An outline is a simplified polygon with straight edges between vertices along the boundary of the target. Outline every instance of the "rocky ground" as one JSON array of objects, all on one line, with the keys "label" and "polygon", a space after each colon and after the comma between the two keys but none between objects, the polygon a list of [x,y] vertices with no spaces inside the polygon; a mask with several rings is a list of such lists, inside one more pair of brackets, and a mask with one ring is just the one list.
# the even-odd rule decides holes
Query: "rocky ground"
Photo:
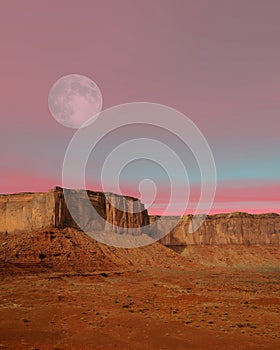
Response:
[{"label": "rocky ground", "polygon": [[249,247],[226,247],[222,255],[223,247],[193,247],[180,250],[181,255],[157,243],[148,247],[133,249],[120,249],[107,247],[94,241],[77,231],[67,229],[50,231],[44,230],[23,235],[1,236],[0,267],[1,288],[0,309],[0,349],[61,349],[197,349],[201,350],[224,349],[280,349],[279,329],[280,291],[280,265],[279,248],[271,246]]}]

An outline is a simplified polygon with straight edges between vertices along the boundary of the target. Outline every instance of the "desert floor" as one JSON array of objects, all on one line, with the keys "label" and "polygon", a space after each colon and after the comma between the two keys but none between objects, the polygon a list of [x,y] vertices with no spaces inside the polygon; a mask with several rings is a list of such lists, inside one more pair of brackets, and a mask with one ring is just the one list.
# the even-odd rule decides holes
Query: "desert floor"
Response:
[{"label": "desert floor", "polygon": [[24,271],[20,269],[13,270],[1,267],[0,332],[0,349],[61,349],[195,349],[247,349],[267,349],[271,350],[280,348],[279,326],[280,296],[280,268],[253,268],[245,269],[230,267],[183,267],[174,268],[148,267],[85,273],[41,271]]}]

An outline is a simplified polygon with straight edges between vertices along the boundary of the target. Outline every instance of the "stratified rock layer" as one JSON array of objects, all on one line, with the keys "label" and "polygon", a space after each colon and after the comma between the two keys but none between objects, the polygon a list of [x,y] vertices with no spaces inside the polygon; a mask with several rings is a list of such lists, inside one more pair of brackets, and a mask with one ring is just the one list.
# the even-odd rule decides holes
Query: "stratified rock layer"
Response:
[{"label": "stratified rock layer", "polygon": [[53,190],[46,193],[22,193],[7,195],[0,195],[0,232],[18,232],[35,230],[42,227],[55,226],[55,198]]},{"label": "stratified rock layer", "polygon": [[[156,227],[158,234],[162,234],[163,238],[159,241],[165,245],[173,246],[196,245],[210,245],[241,244],[247,245],[256,244],[280,244],[280,216],[274,213],[262,214],[252,214],[237,212],[238,213],[220,214],[207,216],[201,226],[197,228],[197,222],[199,222],[199,218],[192,215],[187,215],[181,218],[169,217],[163,218],[157,223],[157,217],[151,217],[150,219]],[[172,229],[177,219],[180,222]],[[163,237],[164,233],[171,231],[169,233]]]},{"label": "stratified rock layer", "polygon": [[[0,233],[28,232],[43,228],[79,228],[86,232],[111,232],[124,233],[133,228],[132,235],[147,233],[155,240],[159,239],[162,244],[170,246],[239,244],[249,245],[262,244],[269,244],[280,245],[280,215],[272,213],[258,215],[236,212],[238,213],[221,214],[204,217],[200,216],[186,215],[181,218],[175,217],[163,217],[149,216],[143,204],[135,198],[110,193],[76,190],[64,190],[59,186],[45,193],[23,193],[7,195],[0,195]],[[200,219],[205,219],[204,223],[199,225]],[[151,223],[151,227],[144,227]]]},{"label": "stratified rock layer", "polygon": [[[141,228],[149,223],[149,218],[143,204],[138,200],[134,198],[110,193],[76,190],[64,190],[60,187],[57,187],[45,193],[22,193],[7,195],[0,195],[0,232],[21,232],[34,230],[47,227],[60,228],[68,227],[79,228],[88,231],[112,231],[120,233],[125,232],[127,228],[135,228],[135,232],[140,232]],[[71,215],[69,212],[68,207],[71,207]]]}]

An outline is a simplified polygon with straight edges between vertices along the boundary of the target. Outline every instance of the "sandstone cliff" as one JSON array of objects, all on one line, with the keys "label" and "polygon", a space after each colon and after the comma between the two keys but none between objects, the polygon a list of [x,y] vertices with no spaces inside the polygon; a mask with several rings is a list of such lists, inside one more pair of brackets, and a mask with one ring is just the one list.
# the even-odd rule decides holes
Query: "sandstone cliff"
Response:
[{"label": "sandstone cliff", "polygon": [[0,195],[0,232],[8,231],[9,232],[30,230],[30,231],[38,228],[51,226],[55,226],[55,200],[53,190],[46,193],[22,193],[7,195]]},{"label": "sandstone cliff", "polygon": [[[67,227],[80,228],[88,232],[112,232],[125,233],[128,228],[134,228],[133,233],[138,234],[148,232],[153,238],[162,237],[165,233],[170,232],[159,241],[163,244],[171,246],[242,244],[246,245],[267,244],[280,245],[280,216],[274,213],[258,215],[243,213],[234,213],[213,215],[207,216],[205,221],[198,229],[196,224],[200,216],[187,215],[181,218],[175,217],[162,217],[160,221],[156,216],[149,216],[142,203],[135,198],[109,193],[75,190],[64,190],[60,187],[56,187],[45,193],[23,193],[7,195],[0,195],[0,233],[32,231],[42,228],[63,228]],[[69,212],[65,202],[66,195],[73,208],[72,214],[80,219],[78,227]],[[152,230],[146,231],[145,226],[153,222]],[[93,205],[96,211],[91,210]]]},{"label": "sandstone cliff", "polygon": [[[77,225],[70,214],[65,202],[65,195],[71,204],[75,215],[79,217],[80,228],[90,231],[112,231],[122,233],[127,227],[141,230],[141,227],[149,224],[149,218],[143,204],[135,198],[109,193],[75,190],[66,190],[65,193],[61,187],[56,187],[45,193],[22,193],[7,195],[0,195],[0,232],[16,232],[31,231],[37,229],[49,227],[58,228],[70,227],[77,228]],[[93,205],[96,211],[91,210]],[[90,202],[86,201],[88,196]]]},{"label": "sandstone cliff", "polygon": [[[191,215],[187,215],[181,218],[178,224],[164,237],[159,241],[165,245],[175,246],[194,245],[213,245],[236,244],[254,245],[257,244],[280,244],[280,215],[273,213],[263,214],[257,215],[237,212],[235,213],[211,215],[207,216],[203,224],[196,230],[196,218]],[[157,217],[150,217],[151,222],[155,222],[157,232],[166,232],[178,218],[172,217],[166,217],[157,224]]]}]

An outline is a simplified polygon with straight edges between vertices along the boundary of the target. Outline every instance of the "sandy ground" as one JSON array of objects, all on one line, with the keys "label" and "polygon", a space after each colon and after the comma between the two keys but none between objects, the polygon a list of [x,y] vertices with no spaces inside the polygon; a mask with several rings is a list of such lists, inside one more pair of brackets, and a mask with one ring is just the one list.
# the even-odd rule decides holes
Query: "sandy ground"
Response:
[{"label": "sandy ground", "polygon": [[279,327],[280,293],[280,254],[278,246],[193,246],[176,249],[180,254],[158,243],[135,249],[125,249],[109,247],[95,241],[79,231],[71,229],[55,229],[19,234],[0,234],[0,349],[52,350],[81,349],[129,349],[136,350],[185,349],[210,350],[214,349],[237,350],[280,349]]},{"label": "sandy ground", "polygon": [[279,328],[280,294],[280,272],[277,268],[249,269],[221,268],[210,267],[175,269],[152,267],[142,269],[101,271],[93,273],[27,272],[20,270],[8,270],[2,266],[1,279],[0,332],[0,349],[60,349],[203,349],[247,349],[267,349],[271,350],[280,348]]}]

